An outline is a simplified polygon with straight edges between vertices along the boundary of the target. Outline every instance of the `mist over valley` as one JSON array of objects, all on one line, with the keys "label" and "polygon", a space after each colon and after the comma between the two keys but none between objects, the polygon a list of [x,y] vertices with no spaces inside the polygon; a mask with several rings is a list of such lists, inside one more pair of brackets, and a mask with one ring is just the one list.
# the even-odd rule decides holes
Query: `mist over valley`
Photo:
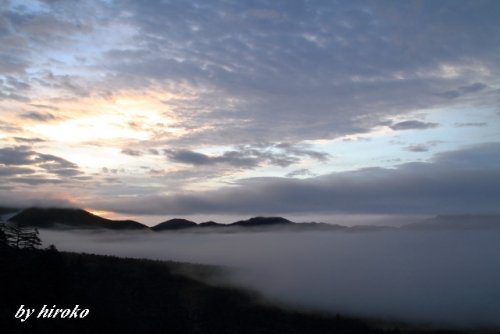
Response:
[{"label": "mist over valley", "polygon": [[154,233],[149,231],[59,230],[42,230],[41,235],[46,245],[53,244],[60,250],[152,259],[179,261],[222,266],[229,270],[230,275],[220,278],[220,283],[237,285],[255,290],[272,301],[297,308],[408,322],[415,324],[463,328],[500,327],[500,269],[498,265],[500,250],[500,229],[460,229],[395,229],[372,232],[308,231],[299,232],[272,230],[255,233],[238,232],[230,233],[206,233],[174,232]]}]

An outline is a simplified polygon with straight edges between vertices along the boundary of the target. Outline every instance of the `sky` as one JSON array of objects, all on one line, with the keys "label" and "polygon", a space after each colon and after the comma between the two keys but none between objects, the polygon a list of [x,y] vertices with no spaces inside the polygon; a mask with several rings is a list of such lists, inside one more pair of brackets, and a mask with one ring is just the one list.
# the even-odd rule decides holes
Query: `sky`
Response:
[{"label": "sky", "polygon": [[500,213],[500,3],[496,1],[165,1],[56,1],[6,1],[0,3],[0,205],[22,207],[31,205],[80,207],[107,217],[138,217],[139,221],[176,216],[218,219],[272,214],[290,217],[306,217],[420,215],[447,213]]}]

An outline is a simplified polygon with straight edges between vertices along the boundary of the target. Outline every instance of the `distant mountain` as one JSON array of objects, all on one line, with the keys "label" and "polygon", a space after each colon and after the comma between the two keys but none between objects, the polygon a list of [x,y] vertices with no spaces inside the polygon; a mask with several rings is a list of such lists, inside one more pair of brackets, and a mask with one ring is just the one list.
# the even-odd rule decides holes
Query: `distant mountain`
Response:
[{"label": "distant mountain", "polygon": [[[165,221],[150,228],[137,222],[129,220],[112,220],[101,217],[81,209],[53,208],[29,208],[17,213],[18,209],[0,208],[0,216],[3,211],[3,219],[10,221],[41,228],[103,228],[115,230],[130,230],[175,231],[187,230],[191,232],[212,232],[215,227],[217,232],[226,233],[277,231],[288,231],[292,232],[313,231],[369,232],[397,229],[395,227],[367,225],[347,226],[317,222],[305,222],[297,223],[282,217],[266,217],[260,216],[234,222],[230,224],[221,224],[213,221],[209,221],[198,224],[186,219],[176,218]],[[400,230],[475,229],[500,229],[500,215],[472,215],[441,215],[423,221],[402,226]]]},{"label": "distant mountain", "polygon": [[229,225],[229,226],[252,227],[272,226],[294,224],[293,222],[282,217],[254,217],[247,220],[243,220],[235,222]]},{"label": "distant mountain", "polygon": [[173,230],[177,230],[196,227],[200,226],[194,222],[185,219],[175,218],[174,218],[158,224],[150,228],[155,231]]},{"label": "distant mountain", "polygon": [[199,224],[198,227],[224,227],[228,225],[218,223],[213,221],[208,221]]},{"label": "distant mountain", "polygon": [[453,229],[455,230],[500,229],[500,215],[484,215],[464,214],[462,215],[441,215],[419,222],[408,224],[401,227],[402,229],[415,230],[442,230]]},{"label": "distant mountain", "polygon": [[222,224],[211,221],[198,224],[185,219],[172,219],[152,227],[152,229],[156,231],[189,229],[192,230],[204,230],[210,228],[218,228],[218,231],[223,232],[238,232],[244,229],[255,231],[274,229],[290,229],[300,231],[298,230],[319,229],[336,229],[338,225],[331,225],[323,223],[295,223],[282,217],[254,217],[249,219],[239,221],[229,224]]},{"label": "distant mountain", "polygon": [[148,227],[135,221],[127,220],[112,220],[100,217],[84,210],[80,209],[52,208],[29,208],[23,210],[9,219],[10,222],[15,222],[20,224],[42,228],[62,227],[73,228],[103,228],[117,230],[132,230],[147,229]]}]

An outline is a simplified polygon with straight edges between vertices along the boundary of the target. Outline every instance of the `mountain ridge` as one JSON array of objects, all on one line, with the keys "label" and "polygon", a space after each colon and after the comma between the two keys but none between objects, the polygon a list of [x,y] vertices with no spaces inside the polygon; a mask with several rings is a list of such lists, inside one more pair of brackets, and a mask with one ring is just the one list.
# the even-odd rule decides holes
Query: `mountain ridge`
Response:
[{"label": "mountain ridge", "polygon": [[241,220],[228,224],[223,224],[212,221],[198,223],[182,218],[173,218],[150,227],[132,220],[115,220],[107,219],[78,208],[41,208],[34,207],[25,209],[10,217],[7,221],[40,228],[72,228],[89,229],[102,228],[110,230],[148,230],[156,232],[181,231],[193,231],[207,232],[215,230],[219,232],[237,232],[243,229],[247,231],[264,231],[272,229],[279,231],[334,231],[357,232],[371,232],[385,230],[408,230],[491,229],[500,228],[500,215],[491,214],[485,215],[475,214],[439,215],[417,222],[404,225],[399,227],[368,225],[362,225],[348,226],[318,222],[294,222],[285,218],[277,216],[266,217],[262,216],[253,217],[245,220]]}]

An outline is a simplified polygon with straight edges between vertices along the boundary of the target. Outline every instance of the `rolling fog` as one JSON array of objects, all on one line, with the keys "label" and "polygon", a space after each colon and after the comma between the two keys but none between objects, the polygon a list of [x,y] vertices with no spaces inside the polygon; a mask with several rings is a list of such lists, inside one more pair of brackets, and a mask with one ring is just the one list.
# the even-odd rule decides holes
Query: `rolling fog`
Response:
[{"label": "rolling fog", "polygon": [[45,230],[40,233],[45,245],[54,244],[62,250],[142,258],[159,259],[228,266],[234,270],[228,282],[257,290],[269,299],[295,307],[359,316],[364,316],[406,321],[413,323],[458,327],[500,327],[500,231],[393,231],[354,233],[332,232],[200,233],[184,233],[49,231]]}]

